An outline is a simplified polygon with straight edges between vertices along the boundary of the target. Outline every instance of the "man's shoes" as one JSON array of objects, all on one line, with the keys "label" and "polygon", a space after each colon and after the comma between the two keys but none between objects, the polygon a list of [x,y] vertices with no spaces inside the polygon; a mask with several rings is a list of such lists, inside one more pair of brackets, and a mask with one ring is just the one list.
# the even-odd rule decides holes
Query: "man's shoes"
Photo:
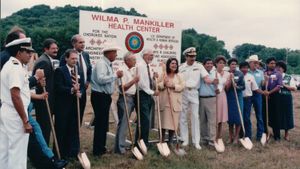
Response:
[{"label": "man's shoes", "polygon": [[201,150],[202,149],[200,145],[198,144],[194,144],[194,146],[197,150]]},{"label": "man's shoes", "polygon": [[51,160],[51,162],[54,168],[57,169],[61,169],[65,167],[68,163],[68,161],[62,159],[60,160],[53,157]]},{"label": "man's shoes", "polygon": [[182,144],[182,146],[187,146],[188,145],[188,141],[184,141]]}]

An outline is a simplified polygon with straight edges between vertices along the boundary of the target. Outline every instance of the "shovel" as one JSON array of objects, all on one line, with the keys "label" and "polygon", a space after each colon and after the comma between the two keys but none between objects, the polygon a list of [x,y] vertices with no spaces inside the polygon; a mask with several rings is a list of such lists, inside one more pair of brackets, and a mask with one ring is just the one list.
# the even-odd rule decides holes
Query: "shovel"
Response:
[{"label": "shovel", "polygon": [[[245,132],[244,123],[241,111],[240,105],[238,99],[238,97],[235,85],[233,85],[234,91],[237,104],[238,108],[238,110],[242,126],[243,134],[243,138],[240,138],[239,140],[243,146],[244,147],[248,150],[251,150],[253,148],[253,144],[249,138],[250,137],[245,137]],[[235,83],[233,78],[232,79],[232,83],[234,84]]]},{"label": "shovel", "polygon": [[[81,165],[84,169],[90,169],[91,167],[90,161],[89,160],[85,152],[84,153],[81,149],[80,142],[79,145],[79,152],[77,156]],[[78,96],[76,97],[77,101],[77,107],[78,123],[78,129],[79,143],[80,141],[80,125],[81,127],[80,120],[81,122],[80,117],[80,105],[79,98]],[[76,82],[78,85],[78,77],[77,66],[75,66],[75,74]]]},{"label": "shovel", "polygon": [[[267,133],[263,133],[260,141],[263,146],[266,144],[269,139],[269,132],[268,128],[269,118],[268,113],[269,115],[269,109],[268,102],[269,96],[264,96],[266,97],[265,101],[266,100],[265,104],[266,106],[266,127],[267,127],[266,129]],[[266,81],[265,87],[266,89],[264,90],[268,91],[268,81]]]},{"label": "shovel", "polygon": [[136,158],[136,159],[141,160],[143,160],[143,156],[142,154],[137,147],[134,146],[133,137],[131,131],[130,123],[129,120],[128,107],[126,98],[125,93],[125,91],[122,80],[121,78],[121,85],[122,91],[125,107],[126,112],[125,113],[126,115],[128,128],[131,141],[132,144],[131,151]]},{"label": "shovel", "polygon": [[[217,138],[218,134],[219,136],[218,129],[217,114],[216,115],[216,138],[214,142],[214,146],[217,152],[219,153],[223,153],[225,150],[225,146],[223,141],[222,138]],[[216,93],[216,114],[218,111],[218,107],[217,102],[218,104],[218,99],[217,94],[219,93]],[[218,73],[216,70],[215,78],[218,79],[217,73]],[[217,85],[215,85],[216,90],[218,89]]]},{"label": "shovel", "polygon": [[[156,96],[157,103],[156,101],[157,106],[158,122],[159,127],[158,131],[159,130],[160,137],[160,141],[161,142],[157,143],[157,147],[159,151],[162,156],[166,157],[170,154],[170,150],[166,142],[163,143],[162,138],[162,130],[161,123],[160,108],[159,96]],[[158,90],[158,83],[156,78],[156,90]]]},{"label": "shovel", "polygon": [[179,156],[183,156],[187,154],[185,150],[180,148],[179,141],[178,137],[177,128],[174,127],[176,126],[175,123],[173,112],[173,108],[172,106],[170,93],[168,87],[167,89],[169,104],[171,112],[172,120],[173,124],[176,137],[176,149],[174,150],[175,154]]},{"label": "shovel", "polygon": [[[53,121],[50,108],[48,98],[45,99],[46,103],[47,110],[49,117],[51,128],[53,135],[55,147],[58,157],[58,159],[61,159],[61,157],[58,143],[56,134]],[[45,94],[46,90],[45,86],[43,86],[43,87],[43,91]]]},{"label": "shovel", "polygon": [[[142,138],[141,140],[141,129],[140,114],[140,100],[139,91],[139,87],[140,86],[136,85],[137,91],[137,108],[138,124],[138,138],[137,142],[140,149],[145,156],[147,153],[147,148],[145,142],[144,142]],[[136,73],[138,76],[138,68],[136,68]]]}]

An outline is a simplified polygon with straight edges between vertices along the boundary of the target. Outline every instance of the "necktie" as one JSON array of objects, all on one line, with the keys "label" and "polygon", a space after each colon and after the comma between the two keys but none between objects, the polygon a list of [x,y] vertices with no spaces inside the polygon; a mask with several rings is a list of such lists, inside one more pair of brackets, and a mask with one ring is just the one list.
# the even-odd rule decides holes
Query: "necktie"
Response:
[{"label": "necktie", "polygon": [[153,85],[150,73],[149,66],[147,63],[147,70],[148,74],[149,82],[150,89],[153,89]]}]

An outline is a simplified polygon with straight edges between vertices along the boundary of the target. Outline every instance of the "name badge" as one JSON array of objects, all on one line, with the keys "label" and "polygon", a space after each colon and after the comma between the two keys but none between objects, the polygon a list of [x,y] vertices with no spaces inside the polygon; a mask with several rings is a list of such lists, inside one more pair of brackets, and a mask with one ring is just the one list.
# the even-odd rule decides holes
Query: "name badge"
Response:
[{"label": "name badge", "polygon": [[273,80],[276,80],[276,75],[272,74],[274,75],[272,75],[269,77]]},{"label": "name badge", "polygon": [[238,76],[234,76],[234,80],[238,80],[240,78]]},{"label": "name badge", "polygon": [[261,77],[261,74],[257,73],[254,75],[257,77]]}]

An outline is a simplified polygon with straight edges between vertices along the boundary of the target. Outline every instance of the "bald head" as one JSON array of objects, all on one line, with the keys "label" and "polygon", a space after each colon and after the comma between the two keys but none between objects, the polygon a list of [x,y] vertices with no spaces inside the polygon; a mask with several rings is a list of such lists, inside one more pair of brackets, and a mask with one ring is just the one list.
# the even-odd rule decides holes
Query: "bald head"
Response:
[{"label": "bald head", "polygon": [[152,50],[150,49],[145,49],[144,51],[143,49],[142,56],[143,58],[147,64],[150,64],[152,62],[154,55]]},{"label": "bald head", "polygon": [[77,34],[75,35],[73,35],[71,39],[71,42],[73,47],[76,51],[81,52],[84,50],[85,46],[85,41],[83,37],[81,35]]}]

